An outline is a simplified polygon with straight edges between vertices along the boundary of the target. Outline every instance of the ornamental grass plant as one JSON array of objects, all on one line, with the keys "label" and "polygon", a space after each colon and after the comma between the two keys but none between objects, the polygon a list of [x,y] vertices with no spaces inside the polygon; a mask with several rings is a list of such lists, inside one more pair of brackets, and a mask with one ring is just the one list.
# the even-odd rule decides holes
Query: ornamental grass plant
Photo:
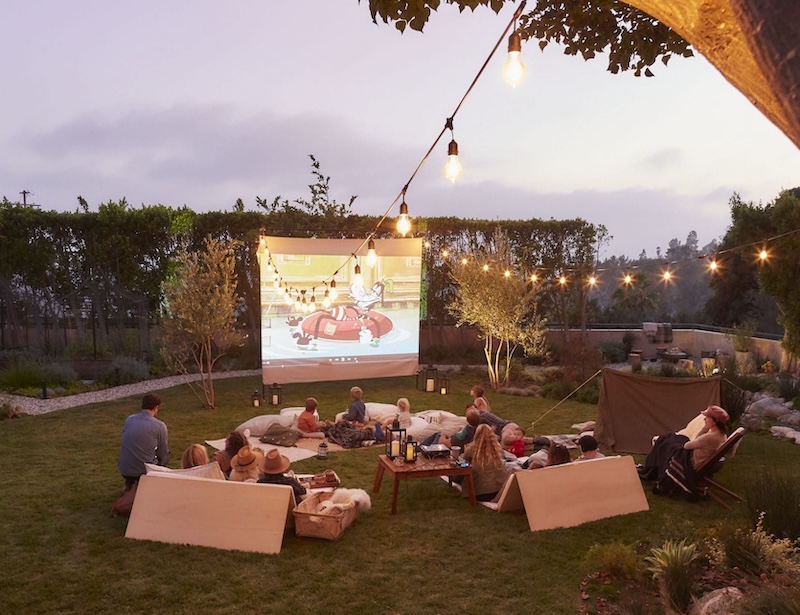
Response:
[{"label": "ornamental grass plant", "polygon": [[[307,613],[424,614],[519,612],[573,615],[583,608],[580,585],[586,574],[585,555],[595,545],[634,545],[640,555],[669,539],[678,540],[726,521],[748,522],[743,504],[728,512],[707,499],[691,505],[682,498],[660,498],[645,490],[652,510],[568,528],[532,533],[524,513],[496,513],[482,506],[472,507],[442,480],[424,479],[400,484],[397,515],[390,515],[391,484],[386,479],[379,493],[372,494],[379,448],[332,452],[325,463],[312,458],[292,465],[298,474],[334,469],[346,487],[366,489],[373,497],[372,511],[361,514],[337,543],[297,537],[288,529],[280,554],[268,555],[125,539],[126,519],[107,516],[124,483],[115,468],[124,417],[140,409],[137,397],[0,422],[0,548],[3,572],[0,576],[0,612],[31,615],[56,613],[177,614]],[[260,385],[259,378],[239,378],[217,381],[217,410],[204,410],[186,385],[158,392],[163,401],[158,416],[168,424],[173,467],[178,467],[181,453],[190,443],[221,438],[251,416],[277,412],[271,407],[252,408],[250,396]],[[411,400],[412,412],[435,408],[461,414],[471,386],[481,381],[468,372],[451,374],[450,395],[416,392],[413,377],[283,385],[283,406],[300,406],[310,394],[318,399],[322,418],[331,419],[348,405],[350,386],[361,385],[366,401],[394,402],[403,395]],[[536,420],[536,434],[568,433],[572,424],[596,418],[596,406],[568,400],[552,412],[553,400],[488,393],[493,411],[526,427]],[[740,471],[760,466],[791,467],[799,454],[794,445],[749,433],[738,453],[726,466],[722,480],[735,490],[741,489]],[[574,506],[592,506],[576,492]],[[232,501],[229,514],[237,515]]]}]

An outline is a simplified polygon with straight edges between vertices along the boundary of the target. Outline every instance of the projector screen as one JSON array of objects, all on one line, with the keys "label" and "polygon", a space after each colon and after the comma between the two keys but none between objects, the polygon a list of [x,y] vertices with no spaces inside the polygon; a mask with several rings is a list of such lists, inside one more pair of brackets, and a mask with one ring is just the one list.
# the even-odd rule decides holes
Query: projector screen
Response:
[{"label": "projector screen", "polygon": [[[267,237],[258,250],[260,270],[261,338],[262,379],[263,384],[327,381],[417,374],[419,363],[419,313],[421,278],[421,239],[394,239],[377,241],[377,258],[374,267],[368,265],[366,244],[357,252],[362,281],[356,280],[354,260],[349,258],[362,244],[361,240]],[[323,307],[326,286],[334,272],[337,296],[327,308]],[[317,310],[303,312],[294,302],[302,289],[307,306],[315,296]],[[280,289],[281,284],[291,288],[291,305]]]}]

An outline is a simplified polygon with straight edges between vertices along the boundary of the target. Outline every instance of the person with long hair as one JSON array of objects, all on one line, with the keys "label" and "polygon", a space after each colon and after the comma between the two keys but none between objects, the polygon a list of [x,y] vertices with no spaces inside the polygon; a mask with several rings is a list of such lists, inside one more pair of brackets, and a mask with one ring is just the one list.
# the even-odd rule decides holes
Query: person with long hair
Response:
[{"label": "person with long hair", "polygon": [[225,440],[225,449],[215,452],[214,459],[219,465],[226,478],[229,478],[231,471],[231,459],[248,443],[245,437],[240,431],[232,431],[227,436]]},{"label": "person with long hair", "polygon": [[[490,426],[482,423],[476,428],[474,438],[464,451],[464,459],[472,464],[472,474],[476,498],[480,501],[489,501],[493,499],[503,486],[510,473],[505,463],[499,440]],[[463,493],[466,497],[466,489]]]},{"label": "person with long hair", "polygon": [[208,464],[209,460],[206,449],[203,445],[195,443],[189,446],[183,453],[181,461],[181,468],[185,469]]},{"label": "person with long hair", "polygon": [[548,457],[547,466],[561,465],[563,464],[570,463],[572,460],[569,450],[563,444],[557,443],[552,443],[549,450]]}]

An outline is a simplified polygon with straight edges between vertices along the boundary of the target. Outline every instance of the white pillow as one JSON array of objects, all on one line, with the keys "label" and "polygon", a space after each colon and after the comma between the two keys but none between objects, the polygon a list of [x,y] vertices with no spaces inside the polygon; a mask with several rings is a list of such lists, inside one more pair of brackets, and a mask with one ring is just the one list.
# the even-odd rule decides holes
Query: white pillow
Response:
[{"label": "white pillow", "polygon": [[213,479],[226,480],[218,463],[214,461],[211,463],[184,469],[173,469],[153,464],[146,463],[146,473],[157,473],[157,472]]},{"label": "white pillow", "polygon": [[399,413],[398,407],[394,404],[374,402],[368,402],[365,404],[366,408],[366,419],[383,422],[390,418],[392,418]]},{"label": "white pillow", "polygon": [[[281,416],[290,416],[295,420],[305,409],[305,407],[289,407],[281,409],[280,413]],[[317,410],[315,410],[314,415],[318,421],[319,417]]]},{"label": "white pillow", "polygon": [[243,423],[235,430],[244,433],[245,429],[249,429],[252,437],[259,437],[265,434],[268,428],[274,423],[278,423],[286,427],[290,427],[293,420],[293,415],[263,415],[254,417]]}]

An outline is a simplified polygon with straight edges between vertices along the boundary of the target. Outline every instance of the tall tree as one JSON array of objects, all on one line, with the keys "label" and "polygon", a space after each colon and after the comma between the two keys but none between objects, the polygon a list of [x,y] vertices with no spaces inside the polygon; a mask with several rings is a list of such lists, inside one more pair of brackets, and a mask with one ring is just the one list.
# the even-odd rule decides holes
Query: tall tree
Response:
[{"label": "tall tree", "polygon": [[530,355],[543,355],[545,350],[544,335],[544,320],[539,316],[536,301],[536,290],[517,269],[506,233],[497,228],[490,244],[471,251],[466,256],[466,262],[458,261],[452,264],[450,274],[458,290],[448,308],[456,318],[457,326],[467,324],[477,326],[484,339],[484,350],[490,384],[495,389],[509,382],[510,364],[515,351],[520,346]]},{"label": "tall tree", "polygon": [[201,252],[184,252],[178,257],[176,273],[164,284],[164,296],[167,314],[162,322],[163,358],[185,376],[195,369],[200,375],[200,390],[187,378],[188,383],[205,407],[215,408],[213,373],[214,365],[231,348],[242,344],[245,338],[236,328],[235,313],[240,301],[236,291],[236,280],[234,246],[232,242],[224,242],[208,237]]}]

